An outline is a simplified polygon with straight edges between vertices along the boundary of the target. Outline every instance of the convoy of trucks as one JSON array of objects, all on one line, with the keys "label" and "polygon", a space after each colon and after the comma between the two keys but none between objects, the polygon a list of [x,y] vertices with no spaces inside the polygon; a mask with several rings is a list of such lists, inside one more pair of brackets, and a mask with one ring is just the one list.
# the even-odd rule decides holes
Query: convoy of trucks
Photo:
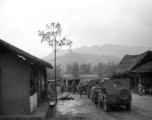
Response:
[{"label": "convoy of trucks", "polygon": [[109,111],[112,106],[125,106],[127,110],[129,110],[131,109],[131,105],[132,97],[130,90],[130,80],[129,78],[125,79],[115,79],[103,78],[102,80],[101,78],[99,84],[98,82],[95,82],[100,80],[94,80],[94,83],[98,83],[97,85],[93,85],[91,89],[89,89],[87,90],[91,92],[88,92],[89,96],[95,104],[97,104],[101,107],[103,107],[106,112]]}]

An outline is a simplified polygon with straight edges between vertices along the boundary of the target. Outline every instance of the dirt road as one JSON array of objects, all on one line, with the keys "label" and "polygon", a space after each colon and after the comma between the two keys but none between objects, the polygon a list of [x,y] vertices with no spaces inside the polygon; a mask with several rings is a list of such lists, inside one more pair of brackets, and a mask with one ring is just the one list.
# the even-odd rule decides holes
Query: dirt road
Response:
[{"label": "dirt road", "polygon": [[87,98],[87,97],[85,94],[81,99],[80,96],[78,94],[72,95],[74,94],[70,94],[76,99],[72,100],[59,100],[55,110],[51,118],[48,118],[48,120],[152,120],[152,95],[150,96],[147,95],[141,96],[134,94],[132,94],[132,98],[133,98],[131,111],[127,111],[125,107],[116,108],[112,108],[111,111],[107,112],[104,112],[103,108],[95,105],[91,100],[92,99]]}]

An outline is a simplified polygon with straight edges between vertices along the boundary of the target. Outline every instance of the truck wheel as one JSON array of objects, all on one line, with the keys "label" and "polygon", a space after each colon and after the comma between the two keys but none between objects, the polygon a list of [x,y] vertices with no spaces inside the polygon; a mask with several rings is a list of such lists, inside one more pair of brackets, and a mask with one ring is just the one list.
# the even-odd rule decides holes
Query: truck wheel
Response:
[{"label": "truck wheel", "polygon": [[123,87],[119,89],[117,93],[118,98],[121,100],[127,100],[130,96],[130,92],[127,88]]},{"label": "truck wheel", "polygon": [[87,94],[88,98],[90,98],[89,94]]},{"label": "truck wheel", "polygon": [[127,103],[126,105],[126,109],[129,110],[131,109],[131,103]]},{"label": "truck wheel", "polygon": [[109,111],[109,107],[108,103],[104,102],[104,111],[107,112]]}]

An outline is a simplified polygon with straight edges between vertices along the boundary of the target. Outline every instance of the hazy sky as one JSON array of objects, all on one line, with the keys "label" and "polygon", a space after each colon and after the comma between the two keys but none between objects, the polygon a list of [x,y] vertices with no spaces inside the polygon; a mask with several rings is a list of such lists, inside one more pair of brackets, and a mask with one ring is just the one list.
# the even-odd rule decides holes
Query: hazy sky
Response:
[{"label": "hazy sky", "polygon": [[130,46],[152,46],[152,0],[0,0],[0,38],[35,56],[40,57],[46,56],[48,54],[53,50],[49,47],[47,43],[40,43],[41,39],[38,35],[38,30],[44,30],[46,25],[52,22],[58,22],[62,25],[63,31],[63,36],[66,36],[74,42],[72,48],[79,47],[85,45],[89,46],[94,45],[114,44]]}]

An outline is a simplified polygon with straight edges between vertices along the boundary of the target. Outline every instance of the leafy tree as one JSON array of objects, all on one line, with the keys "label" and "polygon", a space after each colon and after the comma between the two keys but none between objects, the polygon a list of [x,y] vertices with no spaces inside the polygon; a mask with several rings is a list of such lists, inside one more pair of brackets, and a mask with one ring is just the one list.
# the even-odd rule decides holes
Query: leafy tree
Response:
[{"label": "leafy tree", "polygon": [[86,66],[87,65],[83,64],[81,65],[80,66],[80,74],[85,74],[86,70]]},{"label": "leafy tree", "polygon": [[80,73],[83,74],[90,74],[91,72],[91,67],[92,67],[90,63],[86,64],[84,62],[81,66],[80,64]]},{"label": "leafy tree", "polygon": [[[55,78],[55,69],[50,70],[52,69],[47,69],[47,78],[50,80]],[[56,77],[57,79],[61,79],[62,76],[61,73],[62,70],[60,65],[57,65],[56,68]]]},{"label": "leafy tree", "polygon": [[[54,75],[55,79],[55,88],[56,88],[56,53],[58,50],[64,46],[70,46],[71,48],[72,44],[72,41],[71,41],[66,37],[61,38],[61,33],[62,31],[61,24],[57,23],[57,24],[53,22],[51,23],[46,25],[46,31],[42,30],[39,30],[38,33],[41,38],[42,38],[41,41],[41,42],[46,41],[49,45],[50,46],[53,48],[55,57],[55,63],[54,68],[55,66],[54,72],[55,70],[55,77]],[[56,102],[57,100],[57,93],[56,89],[55,89],[56,93]]]},{"label": "leafy tree", "polygon": [[38,32],[40,37],[42,37],[42,38],[41,42],[45,41],[48,42],[49,46],[51,46],[53,48],[54,52],[56,52],[61,48],[64,46],[70,46],[71,48],[72,44],[72,40],[71,42],[65,35],[62,39],[61,37],[62,27],[61,29],[61,24],[57,23],[58,24],[54,23],[49,23],[51,24],[47,24],[46,27],[46,33],[43,29],[42,32],[40,29]]},{"label": "leafy tree", "polygon": [[91,73],[91,69],[92,67],[90,63],[86,64],[86,74],[90,74]]},{"label": "leafy tree", "polygon": [[99,62],[98,66],[95,68],[97,68],[97,72],[98,76],[103,77],[110,77],[114,75],[114,71],[116,70],[118,65],[117,64],[115,65],[112,63],[113,64],[109,63],[106,65],[100,62]]},{"label": "leafy tree", "polygon": [[73,77],[78,77],[79,75],[79,66],[77,62],[74,62],[72,66],[71,75],[72,73]]},{"label": "leafy tree", "polygon": [[97,72],[98,76],[101,76],[103,72],[104,68],[104,67],[103,63],[99,62],[97,69]]},{"label": "leafy tree", "polygon": [[67,64],[66,67],[66,73],[71,74],[72,69],[72,65],[71,64]]},{"label": "leafy tree", "polygon": [[91,73],[96,74],[97,74],[98,68],[98,66],[96,65],[92,67],[91,72]]}]

